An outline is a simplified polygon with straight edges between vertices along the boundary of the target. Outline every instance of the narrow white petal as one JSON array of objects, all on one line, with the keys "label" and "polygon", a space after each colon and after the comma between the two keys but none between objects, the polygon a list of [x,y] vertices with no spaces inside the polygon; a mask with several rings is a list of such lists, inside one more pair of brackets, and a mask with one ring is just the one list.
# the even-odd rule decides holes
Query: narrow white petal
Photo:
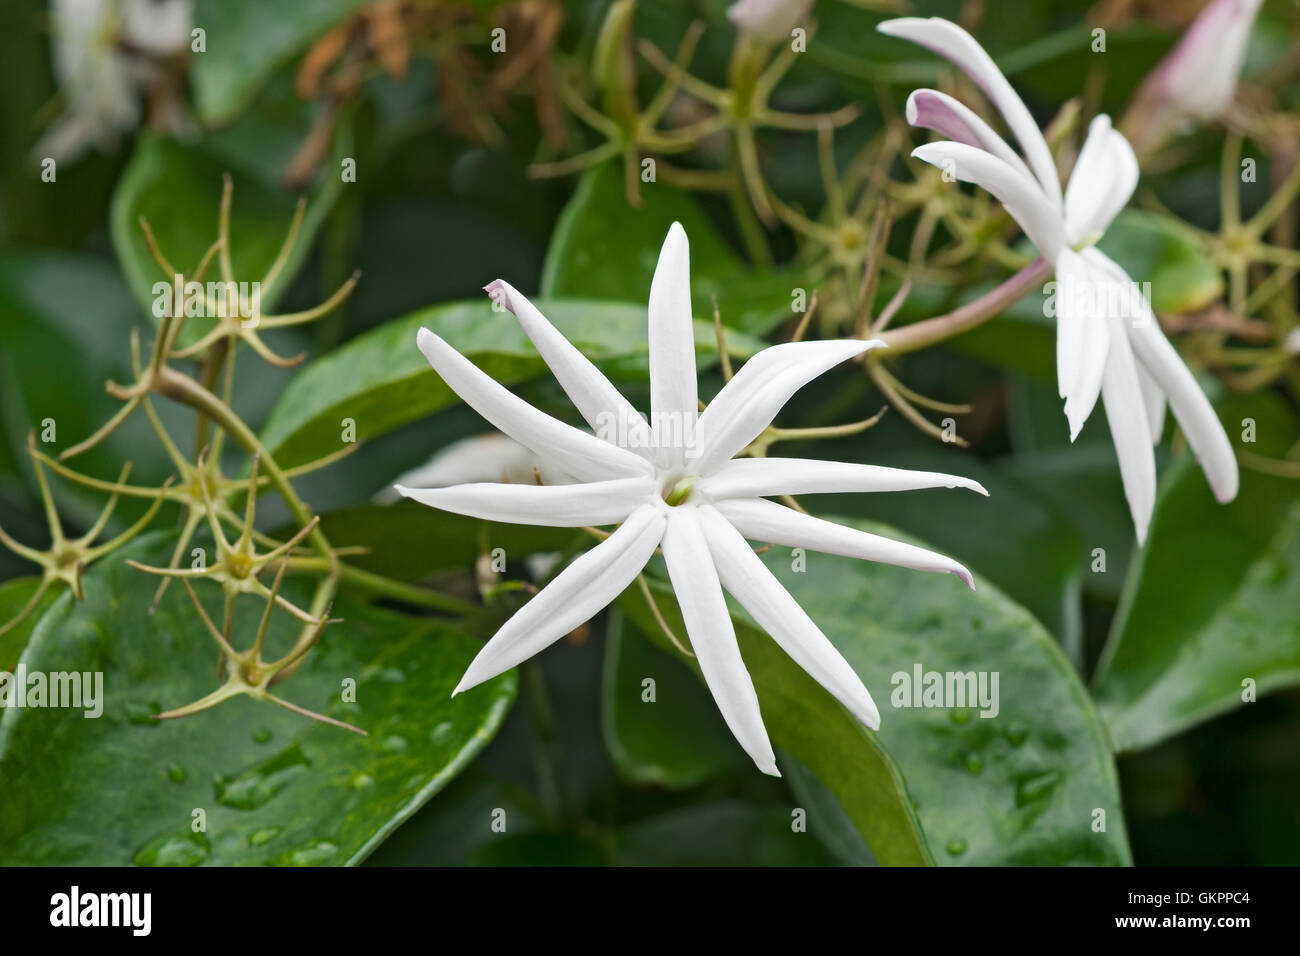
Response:
[{"label": "narrow white petal", "polygon": [[913,150],[913,156],[933,165],[959,180],[977,184],[998,198],[1044,257],[1054,262],[1067,245],[1062,212],[1045,197],[1033,181],[999,158],[981,148],[956,142],[942,141],[923,145]]},{"label": "narrow white petal", "polygon": [[1114,296],[1109,292],[1114,280],[1089,265],[1088,259],[1066,248],[1056,262],[1058,339],[1057,356],[1059,385],[1070,430],[1070,440],[1074,441],[1095,406],[1100,390],[1110,342],[1110,327],[1106,313]]},{"label": "narrow white petal", "polygon": [[1154,315],[1150,313],[1145,319],[1127,324],[1128,336],[1138,359],[1165,394],[1170,408],[1196,456],[1219,503],[1227,503],[1236,497],[1239,485],[1238,465],[1229,439],[1212,405],[1175,349],[1162,332]]},{"label": "narrow white petal", "polygon": [[[649,364],[651,395],[651,425],[656,435],[674,434],[690,436],[693,432],[698,414],[698,396],[695,360],[693,319],[690,292],[689,247],[685,232],[679,223],[673,222],[663,245],[652,281],[649,299]],[[685,453],[684,442],[661,441],[661,462],[666,468],[681,465]]]},{"label": "narrow white petal", "polygon": [[1154,507],[1156,488],[1155,458],[1150,437],[1151,429],[1147,417],[1136,365],[1121,319],[1113,315],[1109,320],[1111,327],[1111,341],[1102,386],[1103,401],[1118,458],[1125,495],[1129,505],[1139,545],[1144,543]]},{"label": "narrow white petal", "polygon": [[745,538],[787,547],[802,547],[837,555],[891,564],[916,570],[952,573],[974,590],[973,576],[966,568],[949,558],[922,548],[820,519],[763,499],[729,499],[716,502],[715,507]]},{"label": "narrow white petal", "polygon": [[722,584],[790,657],[797,664],[843,704],[858,720],[874,730],[880,726],[879,712],[862,680],[802,608],[758,557],[739,532],[710,506],[699,508],[700,519]]},{"label": "narrow white petal", "polygon": [[1073,243],[1093,239],[1102,235],[1131,197],[1139,179],[1138,163],[1131,146],[1123,135],[1112,128],[1109,117],[1103,114],[1096,117],[1090,125],[1088,136],[1080,152],[1065,192],[1065,209],[1068,239]]},{"label": "narrow white petal", "polygon": [[[1163,332],[1149,304],[1141,295],[1132,295],[1133,312],[1126,317],[1125,327],[1136,357],[1164,393],[1174,414],[1201,466],[1217,500],[1224,503],[1235,499],[1239,486],[1238,466],[1231,443],[1215,411],[1194,377]],[[1095,248],[1087,251],[1089,259],[1117,279],[1133,284],[1121,267]]]},{"label": "narrow white petal", "polygon": [[643,477],[553,486],[501,483],[471,483],[439,488],[412,488],[400,485],[395,487],[400,494],[431,507],[486,520],[551,527],[577,527],[606,525],[621,522],[636,508],[647,501],[658,490],[653,478]]},{"label": "narrow white petal", "polygon": [[827,340],[810,342],[784,343],[766,348],[750,359],[722,389],[699,418],[697,433],[699,440],[690,467],[696,474],[706,474],[741,451],[768,426],[782,407],[798,389],[831,368],[869,349],[884,346],[879,340]]},{"label": "narrow white petal", "polygon": [[700,483],[702,494],[711,499],[770,497],[781,495],[832,493],[889,492],[934,488],[966,488],[987,496],[988,492],[976,481],[959,476],[870,465],[813,459],[781,458],[742,458],[729,461],[707,475]]},{"label": "narrow white petal", "polygon": [[610,435],[625,435],[629,448],[647,458],[652,451],[648,427],[642,417],[602,372],[556,329],[528,299],[503,280],[499,279],[484,288],[493,296],[503,296],[504,306],[512,312],[579,412],[598,435],[610,440]]},{"label": "narrow white petal", "polygon": [[907,17],[888,20],[878,25],[880,32],[910,40],[947,59],[969,76],[986,94],[1001,114],[1019,142],[1029,165],[1034,171],[1043,194],[1055,208],[1060,208],[1062,199],[1059,178],[1050,150],[1033,116],[989,55],[969,33],[956,24],[938,17],[924,18]]},{"label": "narrow white petal", "polygon": [[473,659],[453,695],[469,689],[506,671],[544,649],[588,620],[615,599],[640,573],[661,541],[666,521],[661,509],[646,505],[635,512],[608,538],[577,558],[502,626]]},{"label": "narrow white petal", "polygon": [[557,466],[581,479],[590,480],[648,475],[654,470],[647,460],[560,421],[531,406],[480,370],[437,335],[422,327],[417,336],[418,345],[426,358],[451,389],[494,426],[537,454],[554,460]]},{"label": "narrow white petal", "polygon": [[1033,175],[1022,159],[982,118],[959,101],[944,93],[929,89],[917,89],[910,94],[906,106],[906,116],[909,124],[932,130],[951,140],[983,149],[993,154],[1024,175],[1027,180],[1033,180]]},{"label": "narrow white petal", "polygon": [[741,655],[714,563],[694,507],[673,509],[662,543],[663,554],[695,655],[703,676],[728,726],[737,740],[763,773],[780,776],[770,742],[763,724],[757,696]]},{"label": "narrow white petal", "polygon": [[1166,400],[1163,390],[1143,365],[1139,362],[1136,366],[1148,423],[1151,428],[1151,440],[1153,444],[1158,444],[1163,434],[1166,406]]}]

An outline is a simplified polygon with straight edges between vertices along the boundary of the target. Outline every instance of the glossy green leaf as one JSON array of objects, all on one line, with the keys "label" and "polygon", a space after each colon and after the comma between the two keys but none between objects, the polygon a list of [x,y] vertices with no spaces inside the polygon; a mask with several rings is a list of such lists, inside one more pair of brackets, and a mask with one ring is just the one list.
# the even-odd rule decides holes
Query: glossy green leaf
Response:
[{"label": "glossy green leaf", "polygon": [[[830,735],[826,714],[801,714],[794,726],[805,736],[802,750],[788,739],[790,717],[781,705],[822,703],[848,721],[906,783],[907,811],[917,813],[931,856],[939,863],[989,865],[1128,864],[1129,860],[1114,764],[1101,721],[1063,652],[1030,614],[982,580],[972,595],[954,579],[883,565],[809,553],[806,572],[793,572],[789,548],[773,548],[764,560],[862,677],[882,710],[880,733],[864,731],[766,637],[745,632],[740,639],[774,743],[803,763],[837,798],[880,864],[899,862],[862,821],[874,818],[870,804],[895,801],[881,781],[864,782],[859,792],[847,795],[816,754]],[[918,666],[923,672],[998,673],[998,714],[982,718],[980,705],[942,708],[908,707],[902,675],[912,678]],[[830,762],[832,768],[851,768],[862,759],[854,745]],[[836,519],[868,531],[901,538],[894,530],[862,520]],[[1105,811],[1105,832],[1094,832],[1097,809]]]},{"label": "glossy green leaf", "polygon": [[541,286],[544,296],[640,301],[646,299],[660,250],[672,221],[680,222],[689,238],[693,314],[711,321],[715,295],[725,324],[760,335],[792,316],[792,290],[805,284],[796,273],[783,267],[752,269],[729,247],[692,197],[665,183],[642,185],[643,205],[640,209],[627,205],[619,163],[605,163],[583,174],[576,192],[561,215],[547,253]]},{"label": "glossy green leaf", "polygon": [[228,122],[251,100],[273,72],[286,61],[305,50],[317,37],[363,4],[365,0],[296,0],[291,4],[272,5],[252,0],[195,0],[194,24],[205,31],[206,52],[192,57],[195,106],[202,121],[214,125]]},{"label": "glossy green leaf", "polygon": [[[745,661],[759,696],[766,727],[774,745],[794,755],[832,791],[878,859],[885,865],[924,865],[931,862],[931,854],[898,767],[873,736],[778,648],[770,638],[751,624],[739,619],[735,627]],[[673,647],[659,628],[640,589],[629,588],[620,599],[620,605],[643,632],[665,650]],[[686,635],[679,610],[667,585],[657,584],[654,593],[661,612],[676,635]],[[714,721],[722,722],[715,710]]]},{"label": "glossy green leaf", "polygon": [[[368,729],[365,737],[242,697],[187,718],[160,722],[149,716],[201,697],[217,687],[216,651],[182,589],[171,587],[155,615],[147,613],[156,580],[125,565],[127,556],[151,563],[166,562],[171,537],[154,535],[91,568],[81,604],[65,594],[43,617],[20,661],[27,672],[98,672],[103,674],[102,716],[88,719],[80,708],[6,708],[0,716],[0,777],[23,782],[10,793],[0,823],[0,863],[53,865],[341,864],[358,862],[452,777],[493,735],[514,695],[515,679],[509,675],[453,699],[450,694],[479,642],[435,621],[405,617],[340,598],[332,610],[344,622],[330,626],[299,672],[278,688],[285,699]],[[276,614],[268,641],[273,654],[293,639],[297,628],[288,614]],[[241,598],[235,634],[255,625],[263,608],[255,599]],[[356,681],[356,703],[344,703],[341,692],[347,678]],[[211,587],[210,613],[220,614],[217,588]],[[193,829],[201,808],[206,830]]]},{"label": "glossy green leaf", "polygon": [[[717,717],[717,709],[694,675],[678,659],[654,646],[626,623],[621,612],[613,610],[606,641],[602,696],[602,721],[607,748],[621,773],[635,782],[684,789],[731,770],[748,766],[749,760]],[[653,681],[653,699],[648,699],[647,679]]]},{"label": "glossy green leaf", "polygon": [[[1072,667],[1047,633],[1021,608],[983,580],[972,595],[954,579],[883,565],[810,554],[806,572],[792,573],[789,549],[772,549],[764,559],[871,688],[883,713],[879,741],[905,777],[936,861],[969,864],[1129,863],[1115,771],[1102,725]],[[900,674],[912,676],[919,665],[923,672],[999,673],[998,714],[983,718],[979,707],[939,709],[903,707]],[[1094,809],[1105,809],[1107,832],[1093,832]],[[897,537],[891,529],[856,520],[853,526]]]},{"label": "glossy green leaf", "polygon": [[[306,365],[281,395],[263,430],[263,441],[284,468],[339,450],[344,418],[354,420],[357,440],[378,436],[459,402],[458,398],[433,370],[416,346],[417,329],[427,326],[498,381],[509,386],[544,373],[546,366],[510,313],[495,311],[486,296],[481,301],[451,303],[426,309],[380,326]],[[557,328],[586,355],[616,378],[646,379],[646,310],[642,305],[574,300],[538,300],[537,304]],[[696,347],[702,364],[717,350],[712,326],[696,322]],[[740,334],[729,337],[728,349],[741,358],[754,354],[763,344]]]},{"label": "glossy green leaf", "polygon": [[[1095,682],[1095,693],[1117,751],[1148,747],[1204,720],[1243,704],[1250,680],[1255,696],[1300,682],[1300,514],[1297,510],[1295,479],[1273,477],[1243,466],[1239,494],[1229,506],[1215,503],[1200,469],[1190,455],[1184,455],[1163,475],[1148,541],[1133,565]],[[1235,448],[1243,453],[1280,458],[1300,436],[1294,415],[1279,398],[1265,393],[1228,400],[1220,413]],[[1256,441],[1252,445],[1241,441],[1247,418],[1254,421]]]}]

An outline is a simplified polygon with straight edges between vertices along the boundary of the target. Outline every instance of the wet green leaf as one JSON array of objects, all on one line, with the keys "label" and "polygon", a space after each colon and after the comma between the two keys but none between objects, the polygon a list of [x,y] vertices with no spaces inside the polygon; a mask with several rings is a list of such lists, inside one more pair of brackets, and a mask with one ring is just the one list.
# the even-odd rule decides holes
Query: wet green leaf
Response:
[{"label": "wet green leaf", "polygon": [[[885,865],[926,865],[932,858],[897,765],[871,734],[779,649],[769,637],[751,624],[738,619],[735,630],[762,706],[764,721],[774,745],[794,755],[833,792],[879,860]],[[620,605],[643,632],[665,650],[672,646],[659,628],[640,589],[629,588],[620,599]],[[654,594],[662,614],[676,635],[686,635],[679,610],[667,584],[656,584]],[[712,718],[720,724],[722,718],[715,712]]]},{"label": "wet green leaf", "polygon": [[[43,613],[58,597],[64,589],[64,585],[56,584],[48,589],[22,622],[0,635],[0,671],[13,671],[21,654]],[[42,580],[38,575],[11,579],[0,584],[0,627],[15,619],[36,592]]]},{"label": "wet green leaf", "polygon": [[[449,694],[480,644],[437,621],[405,617],[340,598],[332,610],[344,622],[330,626],[299,672],[277,689],[287,700],[367,729],[366,738],[242,697],[189,717],[159,723],[149,715],[195,700],[217,687],[216,651],[182,589],[171,587],[155,615],[147,613],[156,580],[125,565],[124,558],[165,563],[171,538],[154,535],[96,565],[86,577],[84,603],[65,595],[44,615],[20,661],[27,672],[102,672],[102,716],[88,719],[80,708],[6,708],[0,716],[0,775],[24,783],[10,794],[0,824],[0,861],[6,864],[151,865],[237,864],[311,865],[356,863],[452,778],[492,737],[514,695],[515,677],[507,676],[454,698]],[[292,617],[278,614],[272,617],[271,651],[282,651],[297,633]],[[261,602],[242,597],[235,632],[257,624]],[[346,679],[356,681],[356,703],[342,701],[342,690]],[[215,586],[209,613],[219,613]]]},{"label": "wet green leaf", "polygon": [[[789,548],[773,548],[764,560],[862,677],[880,706],[883,721],[878,735],[861,728],[765,636],[749,628],[741,629],[741,647],[755,681],[772,741],[804,764],[836,797],[881,865],[901,862],[870,825],[885,808],[917,815],[931,856],[938,863],[991,865],[1128,864],[1129,860],[1114,765],[1103,726],[1075,672],[1053,640],[1031,615],[982,580],[972,595],[954,579],[889,566],[809,553],[807,571],[794,573]],[[998,674],[997,715],[982,717],[979,703],[941,708],[913,707],[901,674],[911,681],[918,667],[923,672]],[[862,743],[844,735],[850,727],[872,746],[896,776],[898,790],[890,790],[887,777],[864,773]],[[894,530],[862,520],[835,519],[872,532],[902,537]],[[856,791],[846,790],[836,774],[860,780]],[[835,760],[823,760],[820,749],[833,745],[840,749]],[[1095,832],[1096,810],[1104,811],[1105,832]],[[897,820],[885,837],[898,836]]]}]

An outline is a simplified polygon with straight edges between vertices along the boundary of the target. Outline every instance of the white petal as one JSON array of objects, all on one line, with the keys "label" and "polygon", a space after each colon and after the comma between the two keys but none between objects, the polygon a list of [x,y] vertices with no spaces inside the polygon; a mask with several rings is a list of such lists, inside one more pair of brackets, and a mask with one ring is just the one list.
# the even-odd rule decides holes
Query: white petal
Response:
[{"label": "white petal", "polygon": [[917,570],[953,573],[974,590],[973,577],[968,570],[950,558],[915,546],[826,521],[763,499],[727,499],[716,503],[715,507],[745,538],[790,547],[802,547],[837,555],[886,563]]},{"label": "white petal", "polygon": [[[674,434],[692,436],[698,415],[698,397],[694,345],[694,334],[690,289],[689,246],[685,232],[679,223],[673,222],[664,242],[652,281],[649,302],[649,364],[651,395],[651,425],[656,435]],[[661,440],[661,463],[670,468],[680,465],[685,455],[684,442],[665,441]]]},{"label": "white petal", "polygon": [[987,496],[988,492],[978,482],[958,476],[870,465],[813,459],[781,458],[742,458],[728,461],[705,477],[700,484],[701,492],[711,499],[768,497],[789,494],[889,492],[944,487],[970,489]]},{"label": "white petal", "polygon": [[884,346],[879,340],[826,340],[811,342],[785,343],[765,348],[749,360],[722,389],[699,418],[697,433],[699,441],[690,467],[696,474],[706,474],[741,451],[770,424],[781,408],[798,389],[831,368],[869,349]]},{"label": "white petal", "polygon": [[1212,405],[1177,352],[1164,335],[1153,313],[1144,319],[1127,324],[1128,336],[1138,360],[1164,392],[1173,413],[1195,454],[1217,500],[1221,503],[1227,503],[1236,497],[1239,485],[1238,465],[1229,439]]},{"label": "white petal", "polygon": [[539,652],[585,622],[615,599],[640,573],[661,541],[666,521],[661,509],[647,505],[636,511],[608,538],[577,558],[502,626],[474,658],[453,694],[469,689],[506,671]]},{"label": "white petal", "polygon": [[906,118],[911,125],[930,129],[951,140],[986,150],[1023,174],[1027,180],[1033,180],[1033,175],[1024,162],[984,120],[959,101],[944,93],[929,89],[917,89],[910,94],[906,106]]},{"label": "white petal", "polygon": [[1137,366],[1138,378],[1141,390],[1148,423],[1151,428],[1151,440],[1153,444],[1158,444],[1163,434],[1166,405],[1165,395],[1159,385],[1143,365],[1139,362]]},{"label": "white petal", "polygon": [[1074,441],[1095,406],[1101,387],[1110,339],[1110,329],[1106,312],[1112,297],[1107,291],[1114,281],[1090,265],[1087,259],[1067,248],[1061,254],[1056,264],[1058,337],[1057,346],[1058,384],[1065,401],[1065,413],[1069,424],[1070,440]]},{"label": "white petal", "polygon": [[1139,545],[1144,543],[1154,506],[1156,487],[1155,458],[1150,438],[1151,428],[1147,418],[1136,366],[1122,319],[1112,315],[1109,320],[1111,328],[1111,340],[1102,387],[1104,406],[1118,458],[1123,486],[1133,520]]},{"label": "white petal", "polygon": [[956,179],[977,184],[1000,200],[1044,258],[1054,261],[1067,246],[1062,213],[1042,193],[1035,183],[1002,160],[980,148],[956,142],[942,141],[919,146],[911,155],[935,166]]},{"label": "white petal", "polygon": [[613,524],[625,520],[632,511],[656,493],[655,479],[644,477],[552,486],[539,486],[534,484],[472,483],[440,488],[413,488],[397,485],[397,491],[404,496],[434,508],[492,521],[554,527],[580,527]]},{"label": "white petal", "polygon": [[432,366],[454,392],[497,428],[537,454],[553,459],[557,466],[581,479],[590,480],[647,475],[654,469],[645,459],[562,422],[533,407],[484,373],[437,335],[425,328],[420,328],[417,338],[419,347]]},{"label": "white petal", "polygon": [[1131,197],[1139,179],[1138,162],[1127,139],[1112,127],[1109,117],[1103,114],[1096,117],[1091,123],[1088,136],[1080,152],[1065,192],[1065,207],[1068,239],[1074,243],[1101,236]]},{"label": "white petal", "polygon": [[649,430],[642,417],[602,372],[559,332],[529,300],[507,283],[499,279],[484,288],[490,295],[503,295],[505,306],[516,316],[525,332],[580,413],[598,435],[609,440],[609,435],[625,435],[628,447],[647,458],[652,451]]},{"label": "white petal", "polygon": [[880,32],[910,40],[946,58],[964,72],[982,89],[1002,115],[1020,144],[1030,167],[1034,170],[1044,196],[1059,210],[1062,201],[1059,178],[1050,150],[1036,122],[1023,102],[988,54],[969,33],[956,24],[938,17],[924,18],[909,17],[889,20],[877,25]]},{"label": "white petal", "polygon": [[698,511],[721,583],[790,657],[797,664],[842,703],[860,721],[874,730],[879,728],[880,716],[878,710],[861,679],[802,608],[758,557],[742,536],[713,508],[704,505]]},{"label": "white petal", "polygon": [[710,551],[694,508],[689,506],[673,509],[663,538],[662,549],[669,574],[701,672],[728,726],[737,740],[763,773],[780,776],[761,715],[757,696],[741,655]]},{"label": "white petal", "polygon": [[[1239,484],[1238,466],[1231,443],[1215,411],[1194,377],[1165,335],[1145,298],[1136,294],[1131,297],[1135,314],[1128,316],[1125,325],[1135,356],[1164,393],[1174,414],[1201,466],[1217,500],[1223,504],[1236,498]],[[1115,277],[1131,282],[1121,267],[1095,248],[1087,251],[1089,259]]]}]

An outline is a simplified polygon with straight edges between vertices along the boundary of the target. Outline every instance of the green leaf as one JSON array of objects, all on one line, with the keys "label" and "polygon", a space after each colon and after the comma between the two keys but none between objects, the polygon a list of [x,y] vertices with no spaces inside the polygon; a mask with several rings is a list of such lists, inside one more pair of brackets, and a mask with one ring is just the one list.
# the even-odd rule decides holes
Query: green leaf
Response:
[{"label": "green leaf", "polygon": [[[877,858],[885,865],[925,865],[932,860],[898,768],[872,735],[780,650],[766,634],[744,620],[736,620],[736,634],[760,700],[765,724],[774,745],[792,754],[815,774],[836,796]],[[630,587],[619,600],[622,607],[639,628],[665,650],[672,647],[657,625],[641,590]],[[659,609],[676,635],[686,635],[678,607],[667,585],[657,583],[654,594]]]},{"label": "green leaf", "polygon": [[[806,572],[793,572],[789,549],[775,548],[766,553],[765,561],[860,675],[882,708],[880,733],[865,731],[766,637],[747,628],[740,638],[773,742],[805,765],[836,797],[881,865],[895,865],[900,858],[869,826],[883,806],[918,816],[931,857],[946,864],[994,865],[1129,864],[1115,768],[1103,726],[1075,672],[1053,640],[1032,616],[983,580],[971,595],[954,579],[878,564],[809,553]],[[998,714],[982,719],[979,705],[944,709],[903,707],[901,674],[910,678],[918,665],[923,672],[998,673]],[[836,775],[852,774],[862,760],[860,744],[849,745],[832,713],[870,743],[906,790],[890,791],[888,779],[860,773],[857,791],[848,791]],[[871,532],[902,538],[890,528],[861,520],[832,519]],[[1093,832],[1095,809],[1105,810],[1106,832]],[[829,762],[819,751],[834,744],[840,752]],[[789,712],[794,704],[813,712]],[[900,832],[896,821],[887,838]]]},{"label": "green leaf", "polygon": [[[679,660],[652,645],[628,625],[617,608],[611,614],[606,642],[602,695],[602,721],[607,748],[621,773],[635,782],[685,790],[711,777],[750,765],[747,757],[718,718],[716,707],[698,681]],[[645,701],[643,680],[654,680],[654,700]]]},{"label": "green leaf", "polygon": [[[812,554],[805,573],[792,573],[788,549],[773,549],[764,556],[768,565],[817,622],[874,693],[883,712],[879,741],[903,774],[936,861],[971,864],[1129,863],[1115,769],[1100,720],[1075,672],[1053,640],[1027,612],[982,580],[971,595],[956,580],[890,566]],[[984,671],[999,674],[999,712],[985,719],[977,707],[942,710],[898,707],[897,673],[911,676],[918,665],[925,671],[966,673]],[[898,538],[893,529],[861,521],[848,521],[856,527]],[[1106,810],[1106,833],[1092,832],[1095,808]],[[867,840],[880,862],[890,862]]]},{"label": "green leaf", "polygon": [[[147,613],[156,580],[125,565],[126,558],[165,564],[171,536],[153,535],[96,565],[86,577],[83,603],[65,595],[44,615],[20,661],[26,672],[102,672],[102,716],[87,719],[80,708],[6,708],[0,716],[0,776],[24,782],[9,795],[0,824],[0,863],[11,865],[345,864],[358,862],[460,770],[493,735],[514,696],[515,680],[509,675],[454,698],[449,695],[480,644],[446,625],[371,608],[341,596],[333,610],[344,622],[330,626],[299,672],[276,689],[285,699],[368,729],[367,738],[298,716],[268,703],[239,698],[190,717],[160,722],[149,715],[195,700],[217,687],[216,653],[183,589],[171,587],[155,615]],[[283,652],[298,630],[292,617],[279,613],[272,618],[270,650]],[[257,625],[262,603],[240,598],[235,634]],[[356,680],[356,704],[341,701],[343,680]],[[192,829],[197,807],[205,812],[206,831]],[[211,594],[209,613],[220,614],[215,586]]]},{"label": "green leaf", "polygon": [[[1133,750],[1154,745],[1189,727],[1243,704],[1244,681],[1252,680],[1257,694],[1300,683],[1300,627],[1296,612],[1300,595],[1300,514],[1297,510],[1295,479],[1273,477],[1242,466],[1240,492],[1230,505],[1216,503],[1193,456],[1183,455],[1162,479],[1147,544],[1135,560],[1095,680],[1095,695],[1117,751]],[[1300,437],[1294,415],[1277,396],[1263,393],[1225,401],[1221,413],[1230,436],[1240,437],[1246,418],[1254,420],[1257,441],[1241,451],[1279,459]]]},{"label": "green leaf", "polygon": [[[980,481],[990,493],[987,498],[966,491],[941,489],[897,494],[828,496],[816,502],[820,508],[885,522],[919,538],[979,571],[1032,612],[1065,647],[1075,649],[1081,639],[1079,597],[1085,548],[1083,539],[1075,532],[1063,513],[1036,493],[1036,489],[1015,480],[998,465],[929,442],[891,451],[862,443],[844,442],[818,451],[842,461],[861,457],[872,464],[958,474]],[[989,534],[990,527],[999,528],[999,534]]]},{"label": "green leaf", "polygon": [[254,0],[195,0],[194,25],[206,31],[206,52],[195,55],[192,60],[195,105],[200,118],[207,126],[227,123],[250,102],[261,86],[278,67],[304,50],[318,36],[364,4],[365,0],[299,0],[289,5],[270,5]]},{"label": "green leaf", "polygon": [[645,301],[662,244],[673,221],[680,222],[689,238],[693,314],[711,321],[715,295],[725,324],[759,336],[792,316],[792,289],[805,285],[796,272],[780,267],[754,270],[735,254],[691,197],[663,183],[643,189],[643,207],[629,207],[624,194],[621,166],[611,161],[585,172],[572,199],[562,212],[546,255],[541,286],[543,296]]},{"label": "green leaf", "polygon": [[[461,401],[432,369],[415,344],[418,328],[427,326],[499,382],[509,386],[542,374],[547,367],[510,313],[494,311],[489,298],[477,301],[450,303],[429,308],[379,326],[305,366],[280,396],[263,429],[262,440],[284,468],[339,450],[343,418],[354,419],[357,439],[373,438]],[[646,310],[642,305],[574,300],[539,300],[536,304],[572,343],[616,378],[646,381]],[[702,364],[717,352],[712,325],[696,322],[696,348]],[[736,333],[728,338],[728,351],[745,358],[761,348],[762,342]]]},{"label": "green leaf", "polygon": [[698,804],[643,820],[628,826],[619,833],[615,860],[618,866],[812,866],[833,865],[835,861],[810,833],[792,830],[792,808],[744,803],[730,800]]},{"label": "green leaf", "polygon": [[[62,585],[57,584],[50,587],[22,622],[0,635],[0,672],[13,670],[32,633],[44,612],[59,596],[63,589]],[[11,579],[0,585],[0,626],[7,624],[24,608],[37,590],[42,580],[38,575]]]},{"label": "green leaf", "polygon": [[[236,282],[260,282],[269,270],[288,232],[298,197],[280,186],[278,177],[296,144],[281,129],[278,141],[267,130],[267,121],[252,114],[235,127],[208,136],[191,146],[155,135],[141,136],[114,192],[108,219],[113,245],[130,288],[148,314],[153,314],[155,283],[168,280],[149,252],[139,220],[146,218],[164,255],[174,267],[189,276],[218,237],[218,219],[224,174],[231,173],[233,184],[230,233],[230,253]],[[270,310],[291,284],[311,250],[313,239],[343,188],[337,175],[324,175],[310,197],[299,235],[276,285],[261,299],[262,310]],[[348,125],[341,122],[335,152],[347,150]],[[294,128],[293,116],[278,118],[283,127]],[[206,280],[220,279],[214,262]]]}]

